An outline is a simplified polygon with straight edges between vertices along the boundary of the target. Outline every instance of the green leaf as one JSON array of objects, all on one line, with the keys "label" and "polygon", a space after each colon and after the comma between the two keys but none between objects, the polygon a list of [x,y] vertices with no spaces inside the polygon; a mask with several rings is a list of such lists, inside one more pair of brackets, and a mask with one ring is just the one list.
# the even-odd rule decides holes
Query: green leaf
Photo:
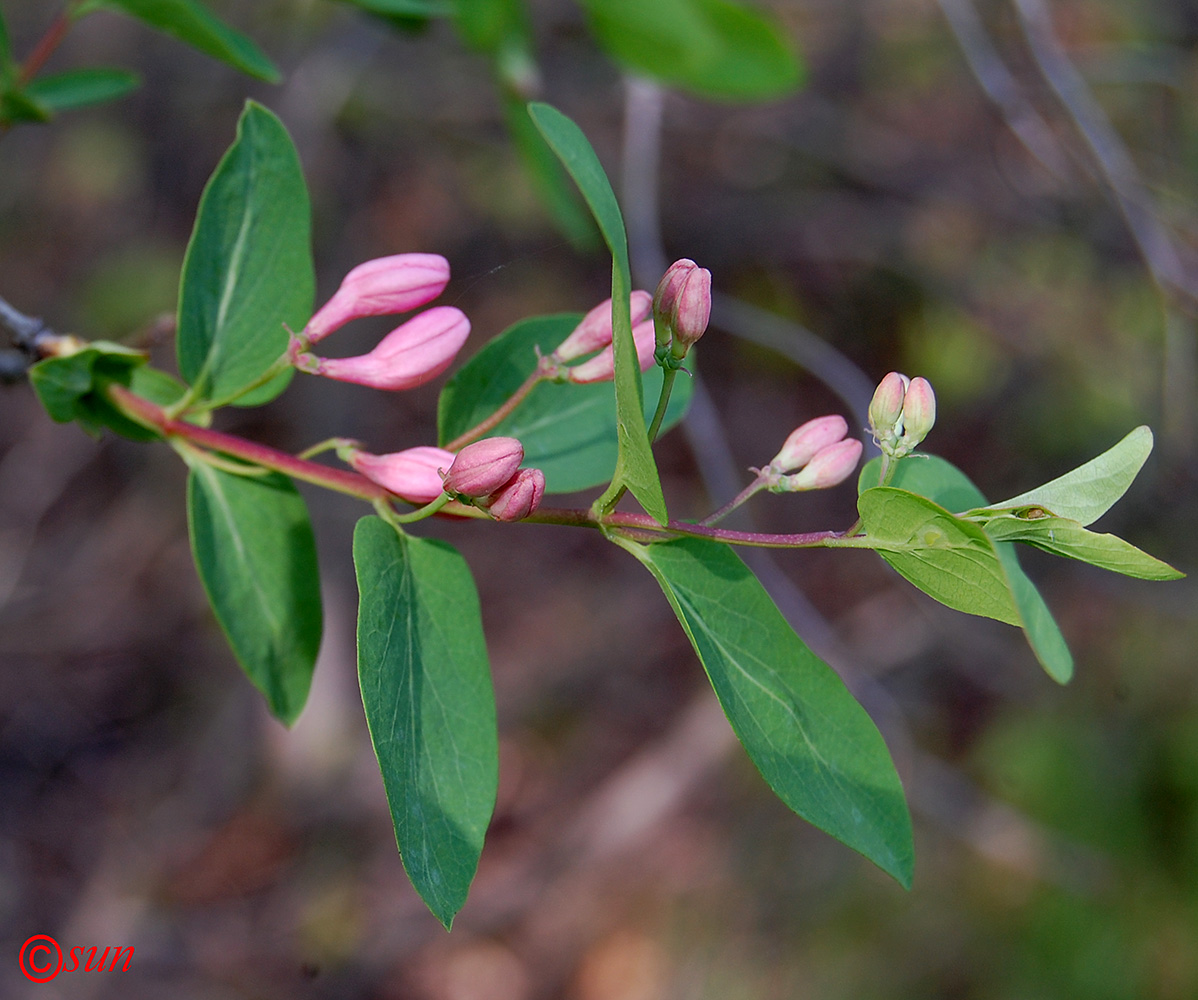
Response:
[{"label": "green leaf", "polygon": [[128,384],[128,371],[146,364],[148,356],[144,353],[113,342],[93,341],[72,353],[45,359],[32,366],[29,372],[31,382],[47,414],[56,422],[69,422],[77,419],[77,403],[96,390],[98,382],[104,378]]},{"label": "green leaf", "polygon": [[689,538],[647,546],[620,542],[654,574],[699,657],[733,729],[764,778],[784,802],[800,816],[855,849],[909,888],[912,880],[914,859],[911,822],[899,779],[887,749],[873,722],[830,668],[816,657],[792,630],[757,579],[727,545]]},{"label": "green leaf", "polygon": [[[1114,535],[1091,532],[1076,521],[1050,515],[1029,518],[1014,513],[998,515],[984,522],[983,529],[993,540],[1008,542],[1023,542],[1060,556],[1075,559],[1129,576],[1152,580],[1169,580],[1184,577],[1179,571]],[[1042,508],[1031,508],[1035,513],[1042,513]],[[1022,513],[1029,508],[1017,508]]]},{"label": "green leaf", "polygon": [[268,109],[248,101],[238,125],[236,142],[228,149],[204,190],[183,268],[178,319],[178,356],[180,372],[200,397],[214,406],[230,401],[247,406],[272,400],[287,385],[291,370],[240,398],[234,398],[263,375],[284,352],[289,339],[284,324],[298,331],[312,314],[314,275],[310,244],[310,211],[307,191],[296,151],[283,125]]},{"label": "green leaf", "polygon": [[75,18],[102,8],[123,12],[247,74],[272,83],[281,80],[280,72],[251,39],[220,20],[203,4],[195,0],[88,0],[75,11]]},{"label": "green leaf", "polygon": [[1147,426],[1139,426],[1103,454],[1068,473],[1041,486],[1008,500],[987,506],[993,509],[1038,506],[1059,517],[1075,521],[1084,526],[1093,522],[1110,508],[1127,490],[1147,459],[1153,447],[1153,435]]},{"label": "green leaf", "polygon": [[[1073,659],[1057,624],[1039,592],[1019,565],[1014,546],[1007,543],[991,543],[1010,594],[1011,604],[1031,648],[1049,676],[1063,684],[1073,676]],[[986,505],[986,498],[961,470],[935,455],[918,454],[906,457],[896,467],[893,482],[896,487],[930,499],[942,514]],[[872,459],[861,472],[858,488],[862,495],[877,483],[882,459]],[[974,545],[974,558],[985,564],[985,576],[993,577],[994,569],[982,556],[978,538],[970,532]],[[949,579],[941,582],[960,595],[962,588]]]},{"label": "green leaf", "polygon": [[[938,456],[917,453],[897,462],[891,485],[925,497],[949,511],[960,512],[986,503],[984,496],[967,476],[955,466]],[[858,494],[879,485],[882,458],[876,457],[864,466],[859,476]]]},{"label": "green leaf", "polygon": [[595,153],[585,136],[575,123],[550,105],[533,102],[528,110],[536,125],[577,185],[596,220],[613,257],[612,289],[618,453],[616,469],[612,485],[600,501],[600,506],[613,499],[621,488],[626,486],[650,515],[662,525],[666,523],[668,515],[651,446],[648,441],[641,376],[632,335],[629,302],[631,284],[625,227],[615,195]]},{"label": "green leaf", "polygon": [[145,441],[158,439],[159,434],[128,418],[109,401],[104,390],[109,384],[120,384],[140,393],[140,387],[154,382],[162,389],[161,379],[173,380],[167,375],[146,367],[146,354],[120,344],[104,341],[92,341],[73,353],[42,360],[30,369],[30,381],[49,416],[57,422],[78,422],[87,433],[98,436],[105,427],[134,440]]},{"label": "green leaf", "polygon": [[858,498],[858,508],[870,545],[907,580],[937,600],[954,609],[1018,625],[1020,618],[992,542],[979,525],[957,518],[931,501],[895,487],[866,489]]},{"label": "green leaf", "polygon": [[50,120],[52,116],[50,110],[31,99],[22,91],[10,90],[0,94],[0,121],[9,124],[15,124],[28,122],[43,123]]},{"label": "green leaf", "polygon": [[[545,473],[547,493],[575,492],[606,483],[613,474],[617,458],[616,403],[611,382],[586,385],[542,383],[491,434],[517,437],[525,448],[525,466],[539,468]],[[491,340],[449,380],[442,391],[438,408],[438,437],[442,446],[482,421],[510,397],[536,367],[536,350],[549,355],[582,318],[578,313],[524,319]],[[693,392],[691,379],[684,375],[678,377],[663,426],[666,430],[682,419]],[[663,375],[657,366],[645,375],[647,410],[659,392]]]},{"label": "green leaf", "polygon": [[124,70],[99,68],[70,71],[36,79],[26,86],[25,94],[43,107],[55,113],[117,99],[136,89],[140,84],[140,78],[135,74]]},{"label": "green leaf", "polygon": [[321,594],[314,539],[305,503],[290,481],[282,475],[238,476],[193,459],[188,481],[187,505],[192,549],[199,575],[217,618],[241,667],[266,699],[272,713],[288,726],[294,722],[306,702],[321,636]]},{"label": "green leaf", "polygon": [[359,590],[358,655],[360,685],[370,736],[381,770],[402,862],[413,884],[434,915],[448,928],[464,902],[473,878],[496,797],[498,745],[494,700],[477,595],[468,567],[456,551],[443,542],[410,537],[372,515],[359,520],[354,534],[353,553]]},{"label": "green leaf", "polygon": [[582,0],[595,39],[612,57],[639,73],[707,97],[741,100],[760,100],[782,96],[799,87],[803,73],[796,53],[782,29],[763,13],[723,0]]}]

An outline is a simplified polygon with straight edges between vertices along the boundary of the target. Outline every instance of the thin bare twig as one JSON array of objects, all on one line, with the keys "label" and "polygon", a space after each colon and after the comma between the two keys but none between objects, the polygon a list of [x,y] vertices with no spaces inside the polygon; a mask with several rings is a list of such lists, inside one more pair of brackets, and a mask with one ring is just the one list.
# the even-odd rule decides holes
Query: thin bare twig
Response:
[{"label": "thin bare twig", "polygon": [[1029,152],[1048,170],[1058,178],[1065,179],[1071,174],[1069,159],[1061,148],[1051,128],[1026,97],[1018,82],[1001,58],[971,0],[938,0],[942,12],[969,66],[983,89],[1002,115],[1007,125]]},{"label": "thin bare twig", "polygon": [[1163,339],[1162,386],[1163,439],[1167,447],[1176,454],[1189,454],[1193,445],[1195,410],[1192,390],[1198,366],[1192,317],[1198,304],[1198,283],[1184,263],[1173,238],[1159,217],[1128,149],[1055,35],[1049,11],[1042,0],[1013,0],[1030,51],[1039,69],[1088,146],[1151,275],[1162,292],[1166,316]]}]

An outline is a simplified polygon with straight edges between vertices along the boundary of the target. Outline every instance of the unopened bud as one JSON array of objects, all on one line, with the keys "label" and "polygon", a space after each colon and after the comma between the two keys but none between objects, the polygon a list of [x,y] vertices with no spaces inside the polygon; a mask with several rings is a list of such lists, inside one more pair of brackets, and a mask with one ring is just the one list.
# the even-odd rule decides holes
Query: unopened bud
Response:
[{"label": "unopened bud", "polygon": [[851,475],[859,463],[863,448],[861,441],[854,438],[847,438],[822,448],[797,474],[779,478],[777,487],[770,487],[777,492],[793,492],[828,488],[839,484]]},{"label": "unopened bud", "polygon": [[776,473],[788,473],[807,465],[818,451],[846,437],[848,429],[847,421],[840,415],[829,415],[810,420],[801,425],[788,436],[782,448],[768,465]]},{"label": "unopened bud", "polygon": [[457,453],[444,479],[444,488],[446,492],[472,498],[488,496],[503,487],[516,473],[523,459],[524,451],[520,441],[511,437],[494,437],[481,440],[465,446]]},{"label": "unopened bud", "polygon": [[443,493],[442,475],[450,468],[455,458],[454,454],[444,449],[428,446],[418,446],[400,452],[378,455],[356,450],[345,456],[350,465],[362,475],[400,497],[417,504],[427,504]]},{"label": "unopened bud", "polygon": [[[595,357],[574,367],[567,369],[567,376],[570,383],[585,384],[606,381],[611,381],[614,377],[614,354],[613,345],[609,345]],[[653,364],[655,343],[653,320],[646,320],[633,327],[633,336],[640,370],[645,371]]]},{"label": "unopened bud", "polygon": [[539,469],[532,468],[519,470],[508,483],[490,497],[485,505],[493,517],[501,521],[516,521],[527,517],[537,509],[543,496],[545,488],[545,480],[543,472]]},{"label": "unopened bud", "polygon": [[[572,332],[552,354],[553,361],[565,362],[577,359],[602,349],[611,344],[613,336],[612,323],[612,300],[609,298],[591,310]],[[634,327],[649,317],[652,309],[652,298],[647,291],[637,290],[630,294],[630,306],[631,322]]]},{"label": "unopened bud", "polygon": [[909,380],[906,376],[896,372],[890,372],[882,380],[875,391],[869,407],[869,418],[871,431],[880,444],[889,441],[895,440],[902,430],[900,422],[903,415],[904,400]]},{"label": "unopened bud", "polygon": [[308,343],[315,343],[353,319],[364,317],[402,313],[426,304],[441,294],[450,277],[449,265],[445,258],[435,254],[410,253],[389,256],[368,261],[356,267],[347,274],[337,292],[309,321],[304,330],[304,337]]},{"label": "unopened bud", "polygon": [[907,389],[903,405],[903,444],[908,451],[913,450],[925,438],[935,424],[936,410],[935,396],[930,384],[925,378],[917,377],[912,379]]},{"label": "unopened bud", "polygon": [[691,346],[702,336],[709,322],[711,307],[711,273],[688,259],[679,259],[668,268],[658,285],[654,296],[653,307],[656,329],[656,343],[663,348],[673,343],[672,352],[676,358],[683,358]]},{"label": "unopened bud", "polygon": [[427,310],[414,317],[386,335],[372,351],[364,355],[341,359],[322,359],[307,355],[299,355],[300,367],[304,370],[338,380],[356,383],[382,389],[399,390],[416,387],[438,376],[449,366],[469,336],[470,322],[458,308],[441,306]]}]

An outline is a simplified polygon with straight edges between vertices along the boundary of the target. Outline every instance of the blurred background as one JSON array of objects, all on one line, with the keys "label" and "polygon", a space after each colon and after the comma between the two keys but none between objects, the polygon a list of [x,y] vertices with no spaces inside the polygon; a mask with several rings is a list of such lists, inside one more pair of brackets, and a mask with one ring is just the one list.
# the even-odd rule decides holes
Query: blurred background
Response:
[{"label": "blurred background", "polygon": [[[1193,583],[1142,583],[1028,552],[1023,560],[1057,617],[1078,661],[1075,681],[1062,689],[1041,672],[1017,629],[951,612],[910,588],[869,553],[783,552],[754,565],[801,635],[839,671],[878,722],[902,773],[915,818],[917,869],[910,893],[785,809],[735,743],[692,651],[650,576],[593,533],[528,526],[422,525],[460,547],[478,577],[502,737],[499,803],[470,898],[447,936],[403,874],[356,690],[351,535],[362,508],[351,499],[307,490],[321,554],[327,629],[310,701],[292,732],[273,721],[229,653],[192,568],[183,505],[184,468],[169,450],[51,424],[23,383],[0,387],[0,992],[7,996],[497,1000],[1177,998],[1198,996],[1198,624]],[[564,0],[531,3],[537,93],[579,121],[623,194],[640,286],[652,287],[664,262],[687,255],[712,271],[721,300],[697,358],[700,391],[691,421],[659,446],[667,497],[676,516],[699,517],[733,496],[800,421],[835,410],[860,420],[873,383],[892,368],[931,379],[940,415],[926,448],[955,462],[992,498],[1013,495],[1079,465],[1143,422],[1155,428],[1158,449],[1126,498],[1098,524],[1191,573],[1198,561],[1194,399],[1198,215],[1198,5],[1192,1],[770,0],[769,7],[806,65],[803,88],[763,103],[719,103],[629,80],[596,45],[580,8]],[[159,365],[174,368],[167,323],[196,203],[249,95],[274,109],[293,133],[312,189],[319,302],[362,259],[406,250],[444,253],[455,273],[445,297],[473,320],[469,352],[524,315],[589,308],[607,295],[611,263],[554,224],[512,148],[490,64],[440,20],[414,31],[326,0],[212,1],[211,7],[258,42],[285,74],[277,87],[257,82],[129,19],[98,12],[70,33],[48,66],[127,65],[145,80],[130,98],[0,135],[0,295],[61,331],[148,347]],[[335,433],[384,451],[433,442],[437,384],[397,395],[301,377],[269,407],[221,415],[220,426],[294,451]],[[33,933],[71,945],[135,945],[130,971],[27,983],[15,955]],[[849,485],[819,495],[758,497],[750,515],[770,531],[846,527],[855,514]],[[45,32],[56,5],[2,0],[17,58]],[[337,349],[358,354],[388,328],[385,320],[339,333]]]}]

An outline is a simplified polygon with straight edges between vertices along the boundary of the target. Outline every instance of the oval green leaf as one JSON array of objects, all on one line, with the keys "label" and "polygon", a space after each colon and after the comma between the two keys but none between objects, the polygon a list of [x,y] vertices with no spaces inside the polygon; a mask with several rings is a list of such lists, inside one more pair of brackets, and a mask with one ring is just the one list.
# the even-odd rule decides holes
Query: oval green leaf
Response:
[{"label": "oval green leaf", "polygon": [[[524,466],[540,468],[545,473],[547,493],[569,493],[608,483],[614,473],[618,449],[615,393],[611,382],[586,385],[540,383],[512,414],[491,433],[519,438],[525,449]],[[569,334],[581,317],[578,313],[524,319],[491,340],[450,379],[441,393],[438,409],[438,434],[441,445],[452,440],[490,415],[525,381],[537,364],[536,350],[548,355]],[[684,415],[694,389],[686,374],[677,377],[662,430],[675,425]],[[663,376],[659,367],[645,373],[646,400],[656,400]]]},{"label": "oval green leaf", "polygon": [[[877,490],[879,460],[874,459],[860,473],[858,506],[864,522],[866,507],[880,532],[877,538],[866,524],[869,546],[881,539],[878,553],[906,580],[949,607],[1021,626],[1033,652],[1048,675],[1063,684],[1073,676],[1073,658],[1043,598],[1020,566],[1012,544],[993,541],[974,523],[952,515],[944,507],[960,510],[986,503],[986,499],[964,472],[935,455],[917,455],[898,462],[893,481],[899,489]],[[918,530],[925,525],[941,546],[918,553],[922,540]],[[903,499],[895,499],[895,493],[904,493]]]},{"label": "oval green leaf", "polygon": [[314,539],[306,506],[290,480],[276,472],[261,476],[236,475],[193,460],[188,481],[187,505],[192,549],[201,580],[219,622],[241,667],[266,699],[272,713],[288,726],[294,722],[305,704],[320,643],[322,624],[320,585]]},{"label": "oval green leaf", "polygon": [[1045,516],[1028,519],[1014,515],[1000,515],[986,521],[983,526],[986,533],[996,541],[1027,543],[1057,555],[1082,561],[1098,567],[1141,579],[1156,580],[1178,579],[1185,575],[1115,535],[1089,531],[1076,521],[1053,516]]},{"label": "oval green leaf", "polygon": [[314,292],[314,271],[311,254],[309,198],[296,151],[282,123],[265,107],[248,101],[233,142],[205,188],[184,263],[180,292],[177,347],[180,372],[198,396],[213,406],[232,401],[248,406],[272,399],[286,386],[291,370],[238,399],[239,394],[260,378],[285,351],[288,341],[285,324],[298,331],[311,315]]},{"label": "oval green leaf", "polygon": [[420,896],[447,930],[464,902],[473,878],[496,797],[498,748],[494,698],[476,590],[468,567],[458,553],[444,542],[410,537],[372,515],[359,520],[354,534],[353,553],[359,590],[358,663],[361,693],[371,739],[380,767],[403,866]]},{"label": "oval green leaf", "polygon": [[1008,500],[988,506],[995,508],[1039,506],[1060,517],[1075,521],[1084,526],[1096,520],[1124,495],[1152,451],[1154,435],[1146,425],[1136,428],[1109,450],[1070,472],[1041,486]]},{"label": "oval green leaf", "polygon": [[769,786],[797,814],[865,856],[909,889],[913,877],[914,855],[911,820],[899,778],[885,744],[874,723],[837,676],[795,633],[754,575],[727,545],[690,538],[646,546],[620,542],[653,573],[698,655],[734,731]]}]

